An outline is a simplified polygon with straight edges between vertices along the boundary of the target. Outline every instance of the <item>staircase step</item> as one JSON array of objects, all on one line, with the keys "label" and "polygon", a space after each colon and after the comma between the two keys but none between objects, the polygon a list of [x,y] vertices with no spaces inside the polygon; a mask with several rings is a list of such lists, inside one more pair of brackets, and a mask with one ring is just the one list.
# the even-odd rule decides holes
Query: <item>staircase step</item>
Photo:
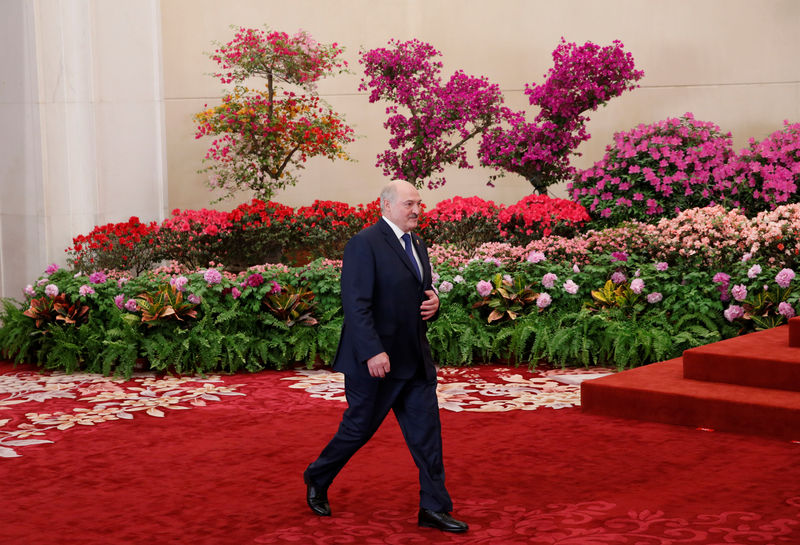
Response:
[{"label": "staircase step", "polygon": [[700,381],[684,378],[683,357],[656,363],[588,381],[582,383],[581,403],[584,411],[604,415],[711,429],[719,431],[760,435],[789,440],[800,440],[800,392],[762,388],[717,382]]},{"label": "staircase step", "polygon": [[736,337],[711,344],[686,350],[683,355],[683,376],[687,379],[735,384],[760,388],[767,388],[796,391],[800,391],[800,346],[789,346],[789,326],[782,326]]}]

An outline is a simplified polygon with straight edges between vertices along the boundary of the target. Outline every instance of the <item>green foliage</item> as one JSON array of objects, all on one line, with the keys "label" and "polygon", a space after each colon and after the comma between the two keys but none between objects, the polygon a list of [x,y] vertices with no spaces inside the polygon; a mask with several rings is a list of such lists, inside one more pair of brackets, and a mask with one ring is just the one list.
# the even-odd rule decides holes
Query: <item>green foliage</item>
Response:
[{"label": "green foliage", "polygon": [[488,323],[509,319],[514,320],[535,302],[539,294],[531,289],[530,285],[523,286],[520,278],[505,278],[498,272],[493,279],[493,287],[490,293],[479,301],[473,304],[473,308],[488,307],[490,311],[487,318]]}]

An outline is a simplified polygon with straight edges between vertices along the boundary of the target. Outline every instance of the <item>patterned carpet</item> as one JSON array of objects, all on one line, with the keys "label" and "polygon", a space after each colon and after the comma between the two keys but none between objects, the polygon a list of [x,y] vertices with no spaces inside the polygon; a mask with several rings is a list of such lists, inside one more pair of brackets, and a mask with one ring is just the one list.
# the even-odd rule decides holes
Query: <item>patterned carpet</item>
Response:
[{"label": "patterned carpet", "polygon": [[452,535],[416,527],[417,472],[395,420],[390,416],[375,436],[348,464],[329,490],[333,517],[314,517],[305,504],[301,473],[334,432],[344,409],[342,376],[326,370],[295,370],[203,377],[159,377],[141,374],[126,380],[83,374],[41,373],[0,363],[0,502],[3,506],[0,545],[306,544],[589,545],[645,545],[800,544],[800,444],[776,440],[585,414],[580,410],[579,383],[609,370],[530,370],[495,366],[440,370],[440,398],[448,487],[455,503],[455,515],[471,524],[468,534]]}]

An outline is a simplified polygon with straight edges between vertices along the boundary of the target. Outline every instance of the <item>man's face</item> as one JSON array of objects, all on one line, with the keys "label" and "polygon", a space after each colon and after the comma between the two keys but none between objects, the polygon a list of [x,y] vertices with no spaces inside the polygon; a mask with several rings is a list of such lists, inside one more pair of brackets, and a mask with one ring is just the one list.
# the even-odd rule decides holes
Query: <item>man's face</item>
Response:
[{"label": "man's face", "polygon": [[422,202],[419,192],[410,184],[405,184],[398,187],[394,201],[385,201],[385,214],[388,219],[405,232],[410,232],[417,226]]}]

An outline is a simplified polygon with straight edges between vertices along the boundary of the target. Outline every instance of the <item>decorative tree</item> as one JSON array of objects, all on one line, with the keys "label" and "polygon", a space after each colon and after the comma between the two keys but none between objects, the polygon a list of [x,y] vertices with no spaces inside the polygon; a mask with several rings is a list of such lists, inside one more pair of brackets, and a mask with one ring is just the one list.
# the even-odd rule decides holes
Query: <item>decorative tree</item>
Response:
[{"label": "decorative tree", "polygon": [[[409,181],[419,187],[427,180],[428,187],[434,188],[444,184],[446,180],[443,176],[432,178],[435,174],[443,172],[445,165],[456,165],[461,168],[472,168],[467,160],[464,144],[498,122],[507,109],[502,106],[503,100],[499,87],[489,83],[486,78],[476,78],[457,71],[444,85],[440,74],[443,64],[434,59],[442,54],[429,44],[416,40],[402,42],[391,39],[389,48],[377,48],[362,53],[360,63],[364,65],[366,79],[362,79],[359,90],[370,90],[369,99],[371,103],[384,100],[395,104],[386,108],[386,113],[390,116],[384,124],[393,136],[389,141],[391,148],[378,156],[377,166],[382,167],[385,175]],[[408,110],[408,116],[398,112],[400,105]]]},{"label": "decorative tree", "polygon": [[553,53],[554,67],[549,70],[545,83],[541,85],[531,84],[526,86],[525,92],[531,105],[539,106],[540,110],[533,123],[527,122],[523,112],[504,111],[504,125],[499,124],[484,132],[479,151],[481,164],[521,175],[531,183],[535,193],[544,194],[550,185],[572,177],[574,169],[570,164],[570,155],[579,155],[574,151],[580,143],[590,138],[585,126],[589,119],[583,112],[593,111],[611,99],[636,86],[635,82],[642,78],[645,73],[635,69],[632,54],[623,51],[623,44],[615,40],[611,46],[603,47],[588,42],[580,47],[573,43],[568,43],[563,39]]},{"label": "decorative tree", "polygon": [[[323,156],[332,159],[348,159],[343,147],[353,140],[352,130],[339,115],[321,102],[316,92],[316,83],[321,78],[346,71],[346,62],[338,58],[343,50],[335,43],[329,45],[319,44],[303,30],[292,36],[282,32],[273,32],[257,29],[239,28],[233,40],[221,46],[210,56],[222,69],[213,75],[224,84],[235,83],[234,91],[223,96],[222,104],[194,115],[197,125],[196,138],[215,136],[203,162],[214,163],[203,170],[210,173],[209,185],[226,191],[225,198],[242,189],[251,189],[259,199],[269,200],[275,191],[297,182],[296,173],[310,157]],[[260,77],[267,79],[266,91],[255,91],[244,86],[245,79]],[[294,86],[308,94],[283,91],[280,97],[275,96],[281,83]]]}]

